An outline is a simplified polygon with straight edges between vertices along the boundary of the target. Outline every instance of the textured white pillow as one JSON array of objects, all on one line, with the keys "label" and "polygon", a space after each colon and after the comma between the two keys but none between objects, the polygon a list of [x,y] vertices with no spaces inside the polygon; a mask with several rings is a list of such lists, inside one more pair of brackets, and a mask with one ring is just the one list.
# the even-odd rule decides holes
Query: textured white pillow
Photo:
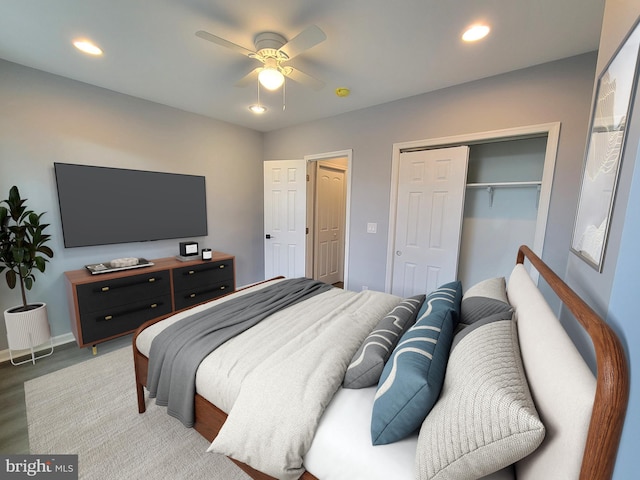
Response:
[{"label": "textured white pillow", "polygon": [[536,449],[544,439],[545,429],[538,416],[529,391],[519,352],[516,323],[511,320],[503,320],[484,325],[463,338],[451,354],[440,398],[422,424],[420,431],[416,455],[415,470],[416,478],[422,480],[473,480],[499,470],[521,459]]}]

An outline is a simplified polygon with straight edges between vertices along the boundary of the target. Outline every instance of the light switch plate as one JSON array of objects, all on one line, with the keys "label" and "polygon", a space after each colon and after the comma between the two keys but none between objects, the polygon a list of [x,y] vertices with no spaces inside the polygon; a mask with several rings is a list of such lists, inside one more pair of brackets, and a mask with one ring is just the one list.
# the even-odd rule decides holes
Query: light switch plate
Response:
[{"label": "light switch plate", "polygon": [[377,233],[377,223],[367,223],[367,233],[373,233],[371,234]]}]

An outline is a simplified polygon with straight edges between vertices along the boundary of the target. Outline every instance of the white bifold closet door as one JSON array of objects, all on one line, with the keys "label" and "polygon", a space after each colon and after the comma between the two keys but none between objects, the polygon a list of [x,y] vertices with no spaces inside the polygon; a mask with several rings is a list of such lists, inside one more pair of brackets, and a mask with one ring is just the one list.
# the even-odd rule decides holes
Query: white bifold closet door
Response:
[{"label": "white bifold closet door", "polygon": [[404,297],[432,291],[442,284],[456,279],[460,246],[469,146],[407,152],[402,152],[400,156],[393,267],[391,293]]}]

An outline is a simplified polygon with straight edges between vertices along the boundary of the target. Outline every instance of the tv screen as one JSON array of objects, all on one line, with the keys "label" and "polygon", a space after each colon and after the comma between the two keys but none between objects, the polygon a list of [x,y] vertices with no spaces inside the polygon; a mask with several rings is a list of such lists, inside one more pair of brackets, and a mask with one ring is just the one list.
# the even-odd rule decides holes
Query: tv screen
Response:
[{"label": "tv screen", "polygon": [[204,236],[208,234],[207,227],[205,177],[199,176],[60,163],[54,164],[65,247],[75,247]]}]

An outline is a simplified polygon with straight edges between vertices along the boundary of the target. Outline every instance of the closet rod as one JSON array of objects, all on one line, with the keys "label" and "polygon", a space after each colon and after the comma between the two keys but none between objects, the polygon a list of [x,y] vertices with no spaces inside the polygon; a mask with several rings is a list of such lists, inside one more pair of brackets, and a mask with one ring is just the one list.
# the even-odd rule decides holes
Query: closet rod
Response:
[{"label": "closet rod", "polygon": [[475,183],[467,183],[466,186],[470,188],[475,188],[498,187],[507,187],[505,188],[514,187],[534,187],[541,186],[542,182],[540,181],[523,181],[519,182],[517,181],[515,182],[497,182]]}]

